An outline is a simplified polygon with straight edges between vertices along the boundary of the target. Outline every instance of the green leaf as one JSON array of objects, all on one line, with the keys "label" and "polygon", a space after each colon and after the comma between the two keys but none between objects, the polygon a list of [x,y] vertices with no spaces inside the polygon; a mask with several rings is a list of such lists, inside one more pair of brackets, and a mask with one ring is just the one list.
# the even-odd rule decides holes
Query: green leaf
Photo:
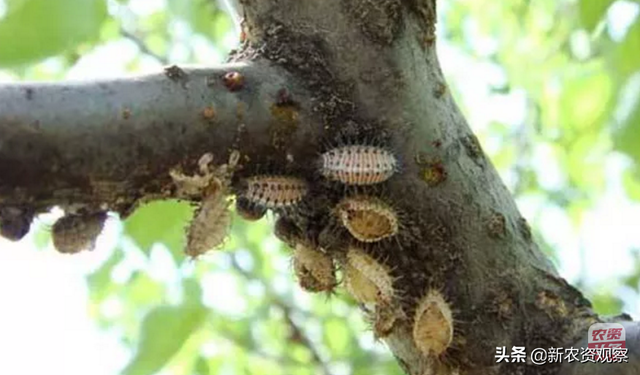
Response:
[{"label": "green leaf", "polygon": [[5,13],[5,17],[18,10],[25,4],[30,0],[5,0],[6,9]]},{"label": "green leaf", "polygon": [[32,224],[32,230],[35,229],[33,237],[33,242],[36,248],[42,250],[48,246],[51,241],[51,230],[45,226],[41,225],[36,226]]},{"label": "green leaf", "polygon": [[210,374],[210,370],[208,362],[203,358],[202,357],[198,357],[195,364],[194,369],[194,375],[208,375]]},{"label": "green leaf", "polygon": [[145,273],[139,272],[127,283],[125,291],[118,293],[124,297],[128,304],[130,304],[139,308],[145,306],[155,305],[165,297],[167,292],[163,284],[154,280]]},{"label": "green leaf", "polygon": [[579,8],[580,18],[583,25],[587,30],[591,32],[598,24],[604,17],[609,7],[615,0],[580,0]]},{"label": "green leaf", "polygon": [[625,78],[635,72],[640,71],[640,52],[640,20],[636,19],[636,20],[627,31],[627,33],[624,40],[619,44],[617,54],[617,64],[618,68],[616,72]]},{"label": "green leaf", "polygon": [[640,201],[640,164],[638,164],[635,170],[631,169],[623,172],[623,185],[627,194],[629,198],[636,201]]},{"label": "green leaf", "polygon": [[634,104],[632,113],[627,117],[623,123],[614,133],[614,145],[615,149],[630,156],[636,164],[636,166],[640,166],[640,100]]},{"label": "green leaf", "polygon": [[84,42],[97,39],[103,22],[107,16],[106,4],[104,0],[24,0],[17,2],[9,2],[9,11],[0,23],[0,66],[15,66],[36,61],[59,54]]},{"label": "green leaf", "polygon": [[640,291],[640,249],[632,249],[631,253],[635,261],[634,273],[622,279],[623,283],[628,286],[634,290]]},{"label": "green leaf", "polygon": [[188,222],[193,217],[193,207],[187,203],[174,200],[152,202],[145,205],[136,210],[124,223],[124,233],[132,238],[143,251],[148,254],[153,244],[159,242],[165,244],[170,250],[176,261],[180,260],[184,258],[183,249],[185,242],[185,228]]},{"label": "green leaf", "polygon": [[331,350],[333,358],[344,357],[348,357],[351,352],[351,337],[349,328],[345,323],[345,319],[330,319],[324,325],[324,340],[327,346]]},{"label": "green leaf", "polygon": [[164,305],[156,308],[147,314],[142,324],[136,355],[122,372],[123,375],[151,375],[161,370],[191,336],[203,323],[208,312],[201,304],[187,303],[179,306]]},{"label": "green leaf", "polygon": [[613,295],[613,293],[601,292],[601,293],[594,295],[591,299],[592,304],[595,312],[601,315],[616,315],[621,313],[623,305],[621,300]]},{"label": "green leaf", "polygon": [[114,250],[109,258],[103,263],[101,267],[91,274],[87,276],[87,283],[92,293],[100,298],[104,290],[111,282],[111,275],[113,270],[124,258],[124,254],[121,248],[118,247]]},{"label": "green leaf", "polygon": [[579,134],[601,128],[604,121],[608,117],[615,93],[615,86],[610,74],[606,71],[603,63],[600,60],[582,68],[576,74],[565,81],[561,98],[559,103],[561,120],[565,131]]},{"label": "green leaf", "polygon": [[222,37],[227,30],[231,27],[231,23],[227,14],[218,9],[216,2],[205,0],[188,1],[180,0],[169,0],[169,9],[173,14],[189,23],[194,32],[211,38],[217,40]]}]

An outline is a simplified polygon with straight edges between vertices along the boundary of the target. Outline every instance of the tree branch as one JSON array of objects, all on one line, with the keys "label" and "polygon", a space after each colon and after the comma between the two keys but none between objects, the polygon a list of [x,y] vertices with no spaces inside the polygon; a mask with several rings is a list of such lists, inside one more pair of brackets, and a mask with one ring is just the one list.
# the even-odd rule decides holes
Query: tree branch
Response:
[{"label": "tree branch", "polygon": [[292,315],[293,308],[283,300],[276,291],[274,291],[271,285],[260,278],[253,275],[242,268],[238,262],[236,256],[232,254],[229,255],[232,267],[239,273],[248,280],[257,280],[264,286],[268,299],[280,309],[284,315],[285,321],[291,331],[291,340],[300,344],[306,348],[310,353],[314,362],[321,370],[321,374],[326,375],[332,375],[327,364],[322,358],[315,346],[307,336],[303,329],[293,320]]},{"label": "tree branch", "polygon": [[[29,207],[29,211],[38,212],[57,204],[84,204],[127,214],[140,197],[168,197],[173,194],[168,171],[176,167],[193,168],[202,154],[212,151],[217,162],[226,161],[231,147],[253,155],[258,144],[269,142],[279,98],[283,91],[303,104],[308,96],[281,70],[257,61],[250,64],[233,64],[210,68],[166,68],[165,72],[137,77],[100,81],[52,83],[25,83],[0,85],[0,207]],[[243,82],[225,82],[225,73],[238,72],[234,78]],[[296,106],[297,114],[304,119],[305,105]],[[245,133],[251,133],[249,140],[241,139]]]},{"label": "tree branch", "polygon": [[141,52],[153,58],[159,62],[164,65],[169,65],[169,62],[165,56],[162,56],[152,51],[146,43],[135,34],[126,30],[121,24],[120,29],[121,35],[129,40],[135,44]]}]

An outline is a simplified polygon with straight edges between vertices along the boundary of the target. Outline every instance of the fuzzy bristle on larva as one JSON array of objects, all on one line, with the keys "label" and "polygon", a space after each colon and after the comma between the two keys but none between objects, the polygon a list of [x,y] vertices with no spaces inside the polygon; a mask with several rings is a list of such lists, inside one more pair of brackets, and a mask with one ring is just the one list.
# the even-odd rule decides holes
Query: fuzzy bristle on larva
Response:
[{"label": "fuzzy bristle on larva", "polygon": [[353,237],[362,242],[376,242],[394,235],[398,232],[398,223],[397,216],[392,208],[377,198],[365,196],[356,196],[343,199],[336,207],[337,213],[343,225],[350,233]]},{"label": "fuzzy bristle on larva", "polygon": [[350,293],[361,303],[379,303],[384,304],[391,303],[394,296],[393,279],[387,266],[379,262],[375,259],[361,250],[356,248],[350,248],[347,253],[346,257],[345,272],[345,283]]},{"label": "fuzzy bristle on larva", "polygon": [[363,145],[349,145],[335,148],[323,153],[321,157],[322,162],[321,171],[322,175],[329,179],[341,182],[348,185],[370,185],[380,183],[386,181],[394,174],[398,167],[398,163],[396,158],[392,153],[385,149],[380,147]]},{"label": "fuzzy bristle on larva", "polygon": [[298,203],[305,197],[308,191],[308,186],[307,182],[299,178],[286,176],[256,176],[246,179],[247,189],[242,196],[252,203],[270,209],[285,209]]},{"label": "fuzzy bristle on larva", "polygon": [[437,290],[430,290],[420,302],[417,307],[414,320],[413,337],[416,345],[424,355],[439,356],[445,352],[452,342],[453,334],[453,322],[451,310],[448,304]]},{"label": "fuzzy bristle on larva", "polygon": [[294,251],[293,264],[294,271],[298,279],[300,286],[307,291],[314,292],[330,291],[336,286],[336,280],[334,264],[330,256],[316,249],[311,248],[299,242],[295,247]]},{"label": "fuzzy bristle on larva", "polygon": [[72,254],[85,250],[93,250],[98,235],[102,232],[107,216],[107,212],[99,212],[90,214],[72,214],[66,215],[55,222],[51,230],[52,240],[55,248],[59,253]]}]

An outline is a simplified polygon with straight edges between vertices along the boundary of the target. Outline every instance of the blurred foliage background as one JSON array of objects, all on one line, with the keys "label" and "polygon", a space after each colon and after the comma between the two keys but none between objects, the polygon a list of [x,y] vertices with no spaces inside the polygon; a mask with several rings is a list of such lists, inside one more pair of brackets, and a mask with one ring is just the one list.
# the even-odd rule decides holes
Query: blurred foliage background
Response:
[{"label": "blurred foliage background", "polygon": [[[640,319],[640,67],[640,0],[440,0],[438,49],[450,86],[474,130],[536,232],[539,243],[568,280],[580,286],[601,314],[615,314],[625,311]],[[78,298],[86,306],[90,329],[97,335],[106,334],[112,345],[90,347],[74,346],[74,353],[61,352],[71,361],[98,349],[102,362],[94,362],[75,372],[49,365],[47,374],[105,373],[105,362],[124,375],[283,374],[402,374],[400,369],[381,343],[377,343],[353,301],[341,291],[334,296],[304,294],[293,279],[288,249],[272,236],[273,217],[250,225],[234,217],[232,235],[223,248],[195,262],[182,254],[184,228],[192,209],[183,203],[170,201],[147,204],[124,222],[111,217],[96,251],[72,257],[57,255],[52,247],[48,229],[60,212],[41,216],[28,237],[16,245],[1,242],[0,264],[14,264],[6,260],[27,248],[48,260],[47,267],[66,267],[72,261],[79,281],[68,286],[82,288]],[[237,20],[230,16],[224,3],[213,0],[0,0],[0,81],[91,79],[158,70],[167,63],[213,64],[223,61],[227,52],[238,44]],[[0,290],[8,309],[17,309],[30,288],[24,284],[7,294],[9,279]],[[55,303],[72,305],[68,296],[41,279],[37,291],[49,294]],[[26,328],[20,333],[30,341],[49,334],[46,326],[35,332]],[[21,309],[10,324],[27,327],[31,315]],[[18,357],[21,346],[0,335],[0,346],[10,348]],[[29,374],[24,363],[7,373]],[[33,282],[42,276],[24,271]]]}]

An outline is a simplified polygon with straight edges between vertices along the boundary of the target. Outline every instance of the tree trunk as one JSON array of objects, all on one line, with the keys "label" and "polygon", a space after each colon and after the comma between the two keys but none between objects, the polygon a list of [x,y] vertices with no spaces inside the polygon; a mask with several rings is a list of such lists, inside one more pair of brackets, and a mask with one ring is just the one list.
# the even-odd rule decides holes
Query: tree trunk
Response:
[{"label": "tree trunk", "polygon": [[[640,373],[636,352],[630,353],[630,364],[590,366],[575,364],[561,369],[560,364],[496,363],[496,347],[524,346],[528,349],[579,346],[591,324],[600,321],[580,292],[560,278],[533,241],[530,229],[449,93],[436,56],[435,40],[436,0],[243,0],[245,40],[241,49],[231,54],[232,64],[210,69],[168,68],[164,74],[122,80],[73,84],[20,84],[0,87],[0,213],[4,232],[18,238],[33,215],[56,205],[88,211],[113,210],[125,216],[142,200],[174,197],[179,194],[168,172],[177,168],[190,175],[203,154],[211,151],[218,162],[226,160],[232,149],[240,152],[240,168],[232,179],[233,192],[241,194],[245,178],[265,173],[292,175],[308,181],[310,192],[299,206],[281,213],[280,235],[294,245],[304,244],[323,251],[348,271],[350,258],[346,251],[357,248],[376,261],[369,271],[381,270],[392,282],[387,290],[374,281],[378,295],[390,295],[387,306],[377,299],[372,317],[377,335],[385,341],[407,374],[565,374]],[[349,187],[320,178],[317,159],[322,152],[346,145],[368,145],[392,154],[399,160],[399,171],[385,183],[364,187]],[[398,231],[382,241],[363,243],[352,238],[336,216],[336,207],[345,196],[359,196],[398,223]],[[626,341],[637,340],[637,327],[629,322]]]}]

